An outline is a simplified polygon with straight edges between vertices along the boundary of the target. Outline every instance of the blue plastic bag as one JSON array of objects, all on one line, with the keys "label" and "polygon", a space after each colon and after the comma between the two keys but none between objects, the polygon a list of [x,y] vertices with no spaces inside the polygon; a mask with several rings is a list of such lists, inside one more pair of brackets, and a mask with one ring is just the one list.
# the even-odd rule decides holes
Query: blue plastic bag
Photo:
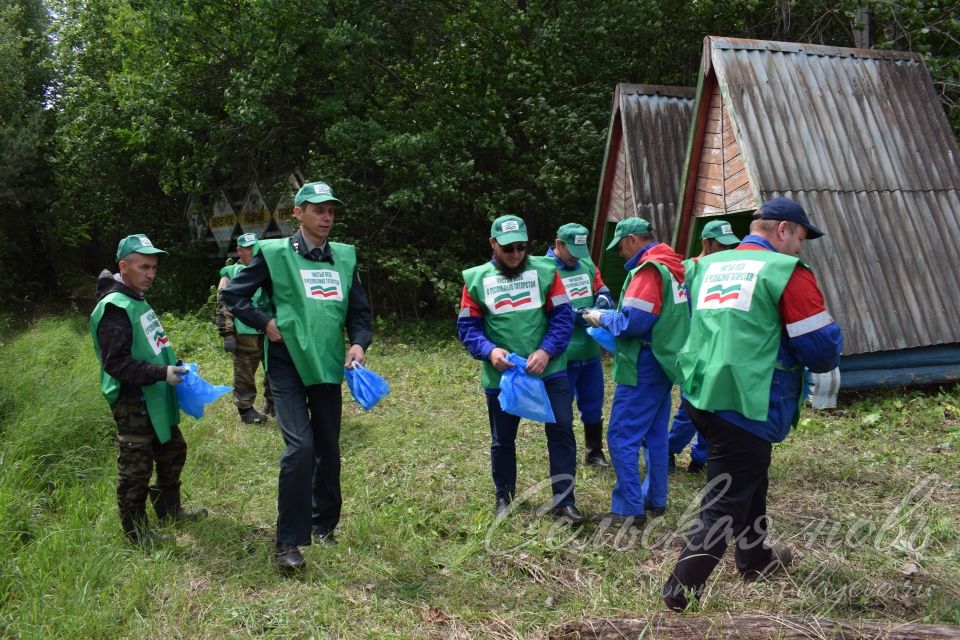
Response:
[{"label": "blue plastic bag", "polygon": [[555,423],[556,419],[543,381],[539,378],[526,372],[527,359],[510,352],[506,359],[515,366],[502,373],[499,386],[501,390],[498,399],[502,410],[507,413],[538,422],[549,423]]},{"label": "blue plastic bag", "polygon": [[589,327],[586,331],[595,341],[599,343],[602,348],[611,353],[615,353],[615,338],[608,330],[602,327]]},{"label": "blue plastic bag", "polygon": [[198,366],[195,362],[182,365],[188,369],[187,374],[181,374],[182,382],[174,387],[179,404],[180,410],[196,419],[200,419],[203,415],[205,406],[227,393],[233,390],[233,386],[219,385],[213,385],[199,377]]},{"label": "blue plastic bag", "polygon": [[389,394],[389,385],[383,377],[366,368],[355,360],[350,367],[345,368],[345,372],[347,384],[355,400],[366,410],[370,410],[383,398]]}]

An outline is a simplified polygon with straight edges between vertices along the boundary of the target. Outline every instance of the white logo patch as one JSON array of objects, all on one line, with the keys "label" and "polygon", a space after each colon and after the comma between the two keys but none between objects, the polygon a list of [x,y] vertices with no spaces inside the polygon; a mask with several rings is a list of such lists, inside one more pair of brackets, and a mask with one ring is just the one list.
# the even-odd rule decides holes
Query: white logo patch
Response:
[{"label": "white logo patch", "polygon": [[723,235],[732,234],[732,228],[730,224],[725,224],[721,226],[721,234]]},{"label": "white logo patch", "polygon": [[171,347],[170,341],[165,332],[155,312],[151,309],[140,316],[139,320],[147,340],[151,347],[155,355],[159,355],[162,349],[167,347]]},{"label": "white logo patch", "polygon": [[512,220],[502,222],[501,229],[503,233],[519,231],[519,222]]},{"label": "white logo patch", "polygon": [[568,296],[571,301],[587,298],[592,300],[593,296],[592,285],[589,275],[585,274],[578,274],[561,279],[565,288]]},{"label": "white logo patch", "polygon": [[529,270],[514,278],[505,278],[498,275],[485,277],[483,281],[484,303],[491,314],[501,314],[538,308],[542,306],[538,276],[536,270]]},{"label": "white logo patch", "polygon": [[697,309],[737,309],[749,312],[759,273],[766,263],[758,260],[743,260],[734,262],[713,263],[708,266],[698,292]]},{"label": "white logo patch", "polygon": [[329,195],[331,194],[331,190],[329,186],[324,184],[316,184],[312,186],[316,194]]},{"label": "white logo patch", "polygon": [[340,301],[344,299],[340,275],[337,271],[328,269],[312,270],[301,269],[300,273],[306,296],[309,299],[324,301]]},{"label": "white logo patch", "polygon": [[587,235],[575,235],[574,240],[574,244],[577,245],[586,245],[587,243]]},{"label": "white logo patch", "polygon": [[152,247],[153,245],[151,241],[148,238],[142,237],[139,240],[142,247]]},{"label": "white logo patch", "polygon": [[676,304],[686,303],[688,299],[686,287],[678,282],[671,273],[671,288],[673,296],[673,302]]}]

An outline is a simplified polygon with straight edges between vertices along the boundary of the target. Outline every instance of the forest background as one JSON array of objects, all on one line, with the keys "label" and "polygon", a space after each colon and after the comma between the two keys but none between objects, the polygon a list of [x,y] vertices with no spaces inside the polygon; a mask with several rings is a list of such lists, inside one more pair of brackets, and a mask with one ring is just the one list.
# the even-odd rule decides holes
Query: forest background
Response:
[{"label": "forest background", "polygon": [[361,273],[380,314],[402,320],[451,315],[459,296],[461,267],[485,260],[490,220],[506,212],[525,217],[538,252],[548,245],[559,223],[592,221],[614,85],[619,82],[696,86],[703,36],[718,35],[851,46],[868,8],[873,47],[921,53],[955,133],[960,131],[960,1],[610,0],[589,3],[559,0],[0,0],[0,243],[0,329],[49,312],[90,310],[96,273],[112,264],[118,238],[141,231],[172,252],[150,300],[162,311],[197,309],[206,299],[223,258],[192,242],[184,211],[190,195],[260,181],[298,168],[308,179],[326,179],[348,205],[334,229],[335,239],[359,245]]}]

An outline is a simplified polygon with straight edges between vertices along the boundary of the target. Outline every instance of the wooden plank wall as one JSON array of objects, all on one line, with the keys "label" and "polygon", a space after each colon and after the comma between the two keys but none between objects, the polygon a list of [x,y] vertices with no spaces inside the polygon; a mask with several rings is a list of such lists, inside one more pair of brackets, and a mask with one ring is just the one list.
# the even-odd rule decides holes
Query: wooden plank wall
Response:
[{"label": "wooden plank wall", "polygon": [[693,211],[694,216],[720,215],[729,211],[751,208],[756,199],[754,187],[750,182],[741,151],[726,109],[724,109],[720,92],[715,90],[711,99],[703,139],[702,150],[698,169]]},{"label": "wooden plank wall", "polygon": [[621,140],[614,155],[615,163],[613,170],[614,178],[610,190],[606,211],[602,212],[604,220],[616,222],[625,218],[636,215],[636,205],[634,199],[633,190],[628,171],[625,146]]}]

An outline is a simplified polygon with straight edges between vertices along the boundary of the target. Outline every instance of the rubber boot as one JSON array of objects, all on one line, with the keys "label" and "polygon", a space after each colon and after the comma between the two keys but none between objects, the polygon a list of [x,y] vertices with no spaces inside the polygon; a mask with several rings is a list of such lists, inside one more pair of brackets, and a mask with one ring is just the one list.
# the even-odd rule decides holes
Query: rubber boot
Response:
[{"label": "rubber boot", "polygon": [[606,469],[610,468],[610,464],[605,457],[603,450],[603,422],[589,424],[584,424],[584,435],[586,450],[585,462],[589,465],[597,467],[599,469]]},{"label": "rubber boot", "polygon": [[172,538],[167,535],[161,535],[150,530],[148,520],[145,509],[138,510],[121,510],[120,516],[123,532],[133,544],[143,547],[155,544],[159,544],[170,541]]},{"label": "rubber boot", "polygon": [[181,503],[180,488],[162,489],[152,485],[149,489],[149,495],[155,511],[160,522],[165,522],[169,520],[178,521],[195,521],[208,515],[207,509],[201,508],[194,510],[187,510],[182,508]]}]

